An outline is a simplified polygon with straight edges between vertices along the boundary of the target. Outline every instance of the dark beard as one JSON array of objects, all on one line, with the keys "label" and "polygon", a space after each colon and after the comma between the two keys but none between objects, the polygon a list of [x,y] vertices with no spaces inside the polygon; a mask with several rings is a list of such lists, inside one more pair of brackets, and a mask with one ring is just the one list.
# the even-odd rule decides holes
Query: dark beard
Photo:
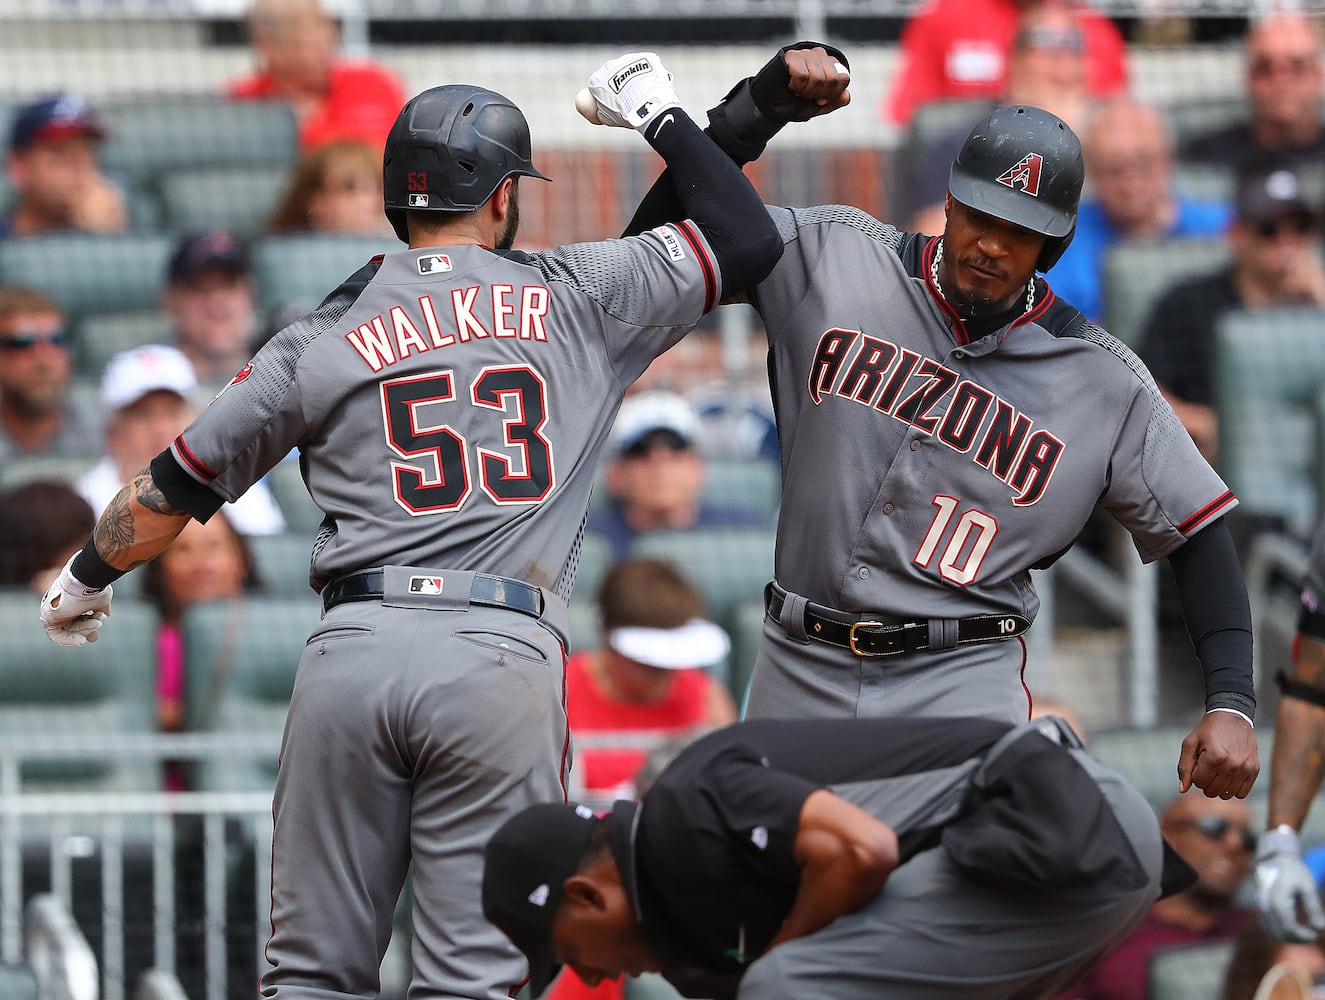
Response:
[{"label": "dark beard", "polygon": [[505,227],[497,237],[495,249],[500,250],[509,250],[513,246],[519,226],[518,187],[512,186],[507,219]]},{"label": "dark beard", "polygon": [[985,294],[970,292],[960,288],[954,288],[950,293],[944,290],[949,302],[964,320],[980,320],[991,319],[998,316],[1014,307],[1021,297],[1020,293],[1011,299],[1002,301],[996,300]]}]

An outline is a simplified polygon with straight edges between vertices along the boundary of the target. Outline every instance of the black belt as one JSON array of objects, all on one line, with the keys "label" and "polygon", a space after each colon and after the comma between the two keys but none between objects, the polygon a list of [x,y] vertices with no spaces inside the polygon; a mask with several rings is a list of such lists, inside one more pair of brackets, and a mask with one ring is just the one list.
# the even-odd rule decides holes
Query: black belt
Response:
[{"label": "black belt", "polygon": [[[804,617],[805,634],[810,638],[847,649],[857,656],[885,656],[930,649],[930,629],[927,621],[911,621],[884,615],[853,615],[807,602]],[[1030,627],[1030,620],[1020,614],[980,615],[957,619],[957,644],[989,642],[1019,636]],[[774,621],[779,621],[785,601],[784,594],[771,585],[766,588],[766,610]]]},{"label": "black belt", "polygon": [[[474,604],[507,609],[539,618],[543,615],[544,601],[541,589],[524,582],[508,578],[477,573],[473,575],[468,600]],[[325,586],[321,592],[324,613],[339,604],[355,601],[380,600],[384,597],[384,573],[378,569],[348,575],[334,580]]]}]

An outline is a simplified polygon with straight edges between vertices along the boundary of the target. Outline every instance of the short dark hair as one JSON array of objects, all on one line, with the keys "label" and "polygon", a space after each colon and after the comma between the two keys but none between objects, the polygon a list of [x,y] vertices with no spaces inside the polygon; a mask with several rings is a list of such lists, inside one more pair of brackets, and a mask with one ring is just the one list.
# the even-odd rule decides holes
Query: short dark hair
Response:
[{"label": "short dark hair", "polygon": [[95,512],[83,497],[68,483],[54,480],[35,480],[15,488],[0,499],[0,585],[27,587],[37,573],[54,565],[71,550],[89,539],[96,522]]},{"label": "short dark hair", "polygon": [[684,577],[671,561],[655,559],[629,558],[615,563],[603,579],[596,598],[600,613],[602,626],[605,631],[626,627],[638,627],[667,629],[679,627],[696,618],[706,617],[702,596],[692,583]]}]

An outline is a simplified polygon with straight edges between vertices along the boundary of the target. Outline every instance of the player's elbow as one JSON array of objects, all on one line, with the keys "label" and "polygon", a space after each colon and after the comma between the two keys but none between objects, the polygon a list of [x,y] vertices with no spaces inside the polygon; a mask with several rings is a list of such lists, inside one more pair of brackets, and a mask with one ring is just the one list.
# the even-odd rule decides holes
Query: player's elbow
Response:
[{"label": "player's elbow", "polygon": [[852,845],[852,858],[857,871],[858,883],[870,898],[881,890],[887,879],[899,864],[899,848],[897,836],[889,826],[880,823],[865,836],[858,836]]},{"label": "player's elbow", "polygon": [[784,247],[780,234],[769,218],[767,227],[761,226],[737,240],[720,259],[724,293],[724,297],[750,289],[756,286],[768,276],[781,257]]}]

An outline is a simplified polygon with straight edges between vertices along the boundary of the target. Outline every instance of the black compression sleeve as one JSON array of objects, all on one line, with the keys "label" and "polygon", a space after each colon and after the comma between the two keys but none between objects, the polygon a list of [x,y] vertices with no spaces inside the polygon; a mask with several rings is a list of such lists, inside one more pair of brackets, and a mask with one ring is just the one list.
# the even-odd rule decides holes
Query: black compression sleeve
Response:
[{"label": "black compression sleeve", "polygon": [[1245,583],[1230,533],[1221,519],[1201,530],[1167,557],[1176,575],[1180,600],[1188,632],[1205,674],[1206,709],[1232,708],[1254,718],[1255,698],[1251,666],[1252,644],[1252,622]]},{"label": "black compression sleeve", "polygon": [[225,501],[217,494],[188,475],[175,459],[173,452],[168,448],[154,458],[150,466],[154,482],[168,501],[174,506],[186,512],[199,522],[206,523]]},{"label": "black compression sleeve", "polygon": [[722,275],[723,296],[750,288],[767,276],[782,254],[783,242],[759,195],[743,176],[738,168],[679,107],[660,116],[646,130],[645,137],[667,163],[670,180],[680,204],[680,213],[641,228],[637,233],[663,223],[691,219],[702,230],[713,252]]}]

